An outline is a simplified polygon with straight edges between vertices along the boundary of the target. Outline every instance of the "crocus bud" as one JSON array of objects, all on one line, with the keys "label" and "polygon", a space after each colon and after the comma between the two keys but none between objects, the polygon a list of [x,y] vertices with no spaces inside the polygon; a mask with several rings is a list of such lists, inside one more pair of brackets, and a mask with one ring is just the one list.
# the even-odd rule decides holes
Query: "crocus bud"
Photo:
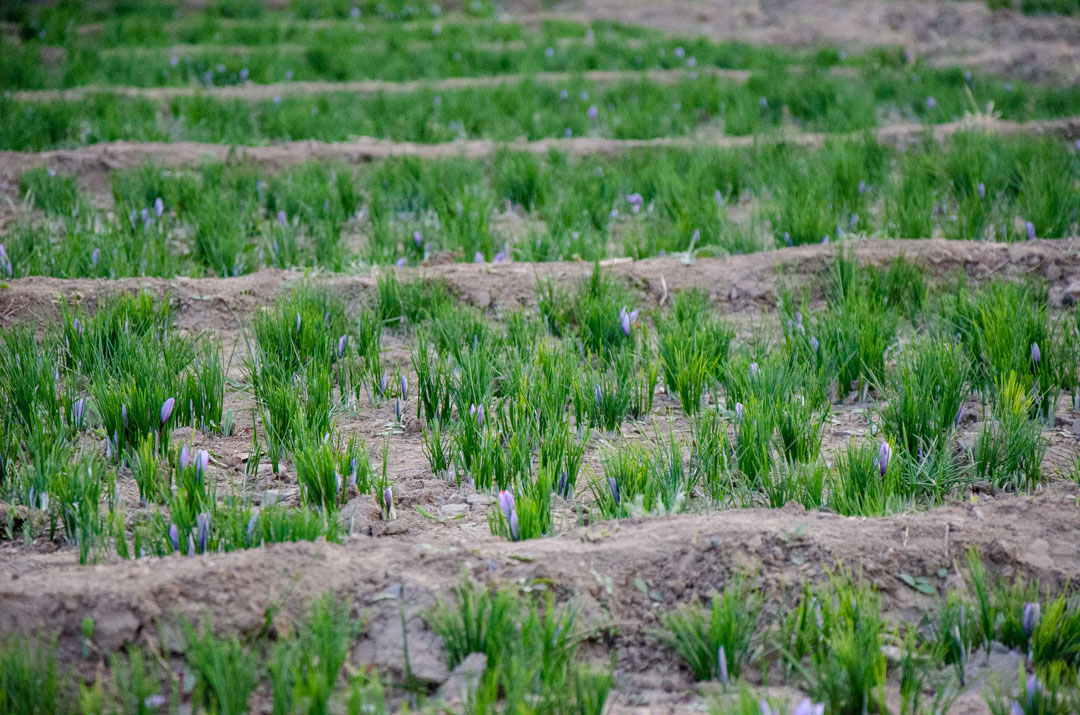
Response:
[{"label": "crocus bud", "polygon": [[163,214],[164,210],[164,206],[163,201],[161,197],[157,197],[154,202],[154,209],[156,216],[160,218]]},{"label": "crocus bud", "polygon": [[392,518],[394,511],[392,489],[388,486],[383,490],[383,505],[387,515],[387,518]]},{"label": "crocus bud", "polygon": [[1025,221],[1025,228],[1028,240],[1034,240],[1036,237],[1036,233],[1034,224],[1030,221]]},{"label": "crocus bud", "polygon": [[737,419],[741,421],[744,416],[744,405],[740,402],[736,402],[734,408],[736,415]]},{"label": "crocus bud", "polygon": [[608,482],[609,488],[615,504],[618,505],[620,504],[620,490],[616,481],[613,477],[609,477]]},{"label": "crocus bud", "polygon": [[190,465],[190,454],[188,445],[184,444],[181,448],[178,460],[178,465],[180,470],[184,470]]},{"label": "crocus bud", "polygon": [[568,481],[568,474],[566,470],[563,470],[560,476],[557,491],[557,493],[565,498],[568,497],[569,486]]},{"label": "crocus bud", "polygon": [[404,256],[400,257],[395,261],[395,265],[400,268],[405,267],[406,263],[406,260]]},{"label": "crocus bud", "polygon": [[820,345],[818,339],[815,337],[811,336],[809,342],[810,347],[812,351],[816,353],[819,349]]},{"label": "crocus bud", "polygon": [[74,427],[81,428],[83,423],[85,408],[85,400],[80,397],[72,406],[72,422]]},{"label": "crocus bud", "polygon": [[977,194],[980,200],[985,197],[985,186],[983,182],[979,182],[977,186]]},{"label": "crocus bud", "polygon": [[718,671],[721,682],[725,684],[729,683],[729,675],[724,647],[720,646],[718,650]]},{"label": "crocus bud", "polygon": [[484,257],[483,253],[478,251],[474,256],[474,263],[484,263]]},{"label": "crocus bud", "polygon": [[421,232],[417,230],[413,234],[413,241],[416,246],[421,246],[423,243],[423,237]]},{"label": "crocus bud", "polygon": [[884,440],[881,444],[879,449],[878,464],[881,476],[885,475],[888,468],[892,452],[891,447]]},{"label": "crocus bud", "polygon": [[1041,683],[1033,672],[1027,679],[1026,688],[1026,692],[1029,702],[1033,700],[1038,691],[1041,687]]},{"label": "crocus bud", "polygon": [[194,538],[192,534],[188,534],[188,540],[187,555],[192,555],[196,553],[195,548],[195,543]]},{"label": "crocus bud", "polygon": [[595,402],[599,405],[602,401],[603,394],[602,392],[601,385],[597,384],[594,390],[594,398]]},{"label": "crocus bud", "polygon": [[757,362],[752,362],[749,367],[749,371],[750,377],[754,377],[758,375],[760,371],[759,367]]},{"label": "crocus bud", "polygon": [[519,520],[517,512],[513,511],[510,516],[509,523],[510,532],[513,540],[517,541],[519,537]]},{"label": "crocus bud", "polygon": [[166,400],[163,403],[160,410],[160,426],[164,426],[171,416],[174,407],[175,399],[170,397]]},{"label": "crocus bud", "polygon": [[342,335],[339,339],[337,349],[338,358],[341,359],[343,356],[346,348],[347,342],[347,335]]},{"label": "crocus bud", "polygon": [[965,411],[964,405],[960,405],[955,418],[954,423],[955,426],[959,426]]},{"label": "crocus bud", "polygon": [[207,451],[201,449],[195,454],[194,462],[197,478],[201,481],[204,475],[209,462],[209,455]]},{"label": "crocus bud", "polygon": [[277,214],[277,220],[281,225],[285,225],[287,221],[287,216],[285,210],[279,210]]},{"label": "crocus bud", "polygon": [[101,253],[99,248],[95,248],[92,252],[90,258],[92,267],[98,264],[100,257],[100,253]]},{"label": "crocus bud", "polygon": [[400,377],[400,392],[402,400],[408,401],[408,385],[406,376],[402,375]]},{"label": "crocus bud", "polygon": [[926,103],[927,109],[932,110],[936,108],[936,100],[931,96],[927,98]]},{"label": "crocus bud", "polygon": [[620,315],[620,320],[621,328],[625,336],[629,337],[631,332],[631,326],[629,314],[626,313],[624,308],[623,311]]},{"label": "crocus bud", "polygon": [[388,373],[383,373],[380,380],[380,394],[384,396],[386,395],[388,378]]},{"label": "crocus bud", "polygon": [[497,499],[498,505],[506,518],[509,519],[512,512],[515,511],[516,507],[515,501],[513,496],[508,490],[500,490]]},{"label": "crocus bud", "polygon": [[197,516],[198,540],[198,552],[205,553],[209,536],[210,518],[206,512],[202,512]]},{"label": "crocus bud", "polygon": [[126,430],[128,426],[128,416],[126,404],[122,404],[121,411],[121,422]]},{"label": "crocus bud", "polygon": [[591,121],[595,121],[598,117],[598,109],[596,105],[591,105],[587,111],[587,118]]},{"label": "crocus bud", "polygon": [[173,551],[175,552],[179,551],[179,540],[178,529],[175,523],[171,523],[169,529],[169,536]]},{"label": "crocus bud", "polygon": [[1024,710],[1016,700],[1013,700],[1010,707],[1009,715],[1024,715]]},{"label": "crocus bud", "polygon": [[1033,363],[1038,367],[1041,357],[1041,353],[1037,342],[1033,342],[1031,346],[1030,352],[1030,356]]},{"label": "crocus bud", "polygon": [[1034,632],[1036,626],[1040,615],[1040,605],[1036,602],[1027,602],[1024,607],[1022,619],[1022,629],[1026,636],[1030,638]]},{"label": "crocus bud", "polygon": [[823,715],[824,711],[824,703],[813,703],[810,698],[805,698],[800,701],[793,712],[793,715]]}]

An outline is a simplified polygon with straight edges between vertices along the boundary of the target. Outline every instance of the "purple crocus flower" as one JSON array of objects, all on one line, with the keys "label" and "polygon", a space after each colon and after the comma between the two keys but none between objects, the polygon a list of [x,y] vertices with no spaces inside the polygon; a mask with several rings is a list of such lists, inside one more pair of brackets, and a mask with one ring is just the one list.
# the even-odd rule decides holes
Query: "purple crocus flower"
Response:
[{"label": "purple crocus flower", "polygon": [[173,411],[175,400],[171,397],[166,400],[163,403],[160,410],[160,426],[163,427],[170,418]]},{"label": "purple crocus flower", "polygon": [[82,427],[85,410],[85,400],[80,397],[72,406],[72,425],[78,429]]},{"label": "purple crocus flower", "polygon": [[205,450],[201,449],[196,452],[194,459],[194,464],[197,478],[201,481],[203,478],[209,462],[209,453]]},{"label": "purple crocus flower", "polygon": [[961,404],[958,410],[954,421],[954,425],[959,426],[965,411],[965,406]]},{"label": "purple crocus flower", "polygon": [[1026,688],[1026,692],[1029,702],[1032,701],[1037,693],[1041,688],[1041,683],[1033,672],[1027,679]]},{"label": "purple crocus flower", "polygon": [[760,372],[759,366],[757,362],[751,362],[749,368],[749,373],[751,378],[756,377]]},{"label": "purple crocus flower", "polygon": [[474,256],[474,263],[484,263],[485,261],[483,253],[478,251]]},{"label": "purple crocus flower", "polygon": [[1025,228],[1028,240],[1034,240],[1036,237],[1036,233],[1034,224],[1030,221],[1025,221]]},{"label": "purple crocus flower", "polygon": [[736,402],[734,408],[736,415],[737,419],[741,421],[744,416],[744,405],[740,402]]},{"label": "purple crocus flower", "polygon": [[190,465],[190,454],[188,445],[184,444],[181,448],[178,459],[178,465],[180,470],[184,470]]},{"label": "purple crocus flower", "polygon": [[1022,617],[1022,627],[1023,631],[1028,638],[1032,636],[1040,616],[1040,605],[1036,602],[1029,602],[1025,604]]},{"label": "purple crocus flower", "polygon": [[619,505],[621,500],[619,487],[614,477],[608,477],[608,485],[615,505]]},{"label": "purple crocus flower", "polygon": [[405,375],[400,375],[400,393],[403,400],[408,400],[408,386],[407,379]]},{"label": "purple crocus flower", "polygon": [[725,684],[729,683],[729,675],[724,647],[720,646],[718,649],[718,671],[721,682]]},{"label": "purple crocus flower", "polygon": [[389,517],[393,512],[393,495],[392,490],[388,485],[383,492],[383,504],[388,516]]},{"label": "purple crocus flower", "polygon": [[1033,342],[1031,346],[1030,353],[1030,357],[1033,363],[1037,366],[1040,364],[1041,353],[1037,342]]},{"label": "purple crocus flower", "polygon": [[892,450],[887,442],[883,441],[880,445],[878,459],[878,464],[881,476],[886,474],[892,454]]},{"label": "purple crocus flower", "polygon": [[625,336],[629,337],[631,333],[631,326],[629,314],[625,312],[625,307],[620,314],[620,320],[621,328]]},{"label": "purple crocus flower", "polygon": [[285,225],[287,222],[287,213],[283,210],[279,210],[277,214],[277,220],[281,225]]},{"label": "purple crocus flower", "polygon": [[598,117],[598,109],[596,105],[591,105],[587,111],[587,118],[591,121],[595,121]]},{"label": "purple crocus flower", "polygon": [[206,512],[202,512],[197,516],[198,539],[198,552],[205,553],[208,541],[210,522],[210,516]]},{"label": "purple crocus flower", "polygon": [[934,110],[936,107],[936,101],[933,96],[929,96],[926,100],[926,106],[928,110]]},{"label": "purple crocus flower", "polygon": [[174,55],[170,57],[169,62],[172,67],[177,67],[180,61],[179,57]]},{"label": "purple crocus flower", "polygon": [[568,478],[568,474],[566,470],[562,470],[557,488],[557,492],[560,496],[567,497],[569,489]]},{"label": "purple crocus flower", "polygon": [[785,231],[782,235],[782,239],[786,247],[792,247],[793,243],[791,238],[789,232]]},{"label": "purple crocus flower", "polygon": [[514,512],[516,508],[516,504],[513,495],[507,490],[501,490],[497,496],[497,503],[505,518],[509,519],[512,512]]},{"label": "purple crocus flower", "polygon": [[813,703],[810,698],[805,698],[800,701],[793,712],[793,715],[823,715],[824,713],[825,707],[823,703]]},{"label": "purple crocus flower", "polygon": [[643,197],[638,193],[633,193],[626,196],[626,201],[630,206],[633,213],[638,213],[643,205]]},{"label": "purple crocus flower", "polygon": [[180,548],[179,543],[179,538],[178,529],[175,523],[171,523],[169,529],[169,536],[173,551],[178,552]]},{"label": "purple crocus flower", "polygon": [[1010,715],[1024,715],[1023,709],[1015,699],[1011,704],[1010,709]]},{"label": "purple crocus flower", "polygon": [[405,257],[400,257],[395,261],[395,265],[400,268],[405,267],[406,263],[406,261]]},{"label": "purple crocus flower", "polygon": [[509,519],[509,527],[512,539],[516,542],[519,538],[519,519],[516,510],[511,512]]},{"label": "purple crocus flower", "polygon": [[811,336],[809,340],[809,344],[812,351],[816,353],[820,346],[818,339],[815,337]]},{"label": "purple crocus flower", "polygon": [[384,396],[386,395],[388,378],[388,374],[384,372],[381,377],[380,382],[380,394]]},{"label": "purple crocus flower", "polygon": [[724,205],[724,196],[722,192],[718,189],[714,190],[714,199],[719,208]]},{"label": "purple crocus flower", "polygon": [[763,697],[759,702],[759,709],[760,715],[780,715],[779,710],[773,710],[770,705],[768,701]]},{"label": "purple crocus flower", "polygon": [[95,248],[92,252],[90,257],[91,265],[96,266],[99,261],[101,253],[99,248]]},{"label": "purple crocus flower", "polygon": [[347,342],[347,335],[342,334],[339,339],[337,349],[338,358],[341,359],[343,356],[346,348]]},{"label": "purple crocus flower", "polygon": [[396,421],[401,422],[402,418],[401,402],[400,399],[395,398],[394,402],[394,406],[395,414]]},{"label": "purple crocus flower", "polygon": [[164,210],[164,205],[162,197],[157,197],[154,202],[154,209],[155,213],[158,218],[162,217]]},{"label": "purple crocus flower", "polygon": [[416,246],[421,246],[423,243],[423,237],[421,232],[418,230],[413,232],[413,241]]},{"label": "purple crocus flower", "polygon": [[242,68],[239,74],[240,81],[246,81],[249,75],[249,71],[247,67]]},{"label": "purple crocus flower", "polygon": [[980,200],[981,199],[985,198],[985,186],[983,182],[979,182],[977,186],[977,194]]},{"label": "purple crocus flower", "polygon": [[598,406],[602,402],[603,394],[600,384],[596,384],[594,391],[594,399]]}]

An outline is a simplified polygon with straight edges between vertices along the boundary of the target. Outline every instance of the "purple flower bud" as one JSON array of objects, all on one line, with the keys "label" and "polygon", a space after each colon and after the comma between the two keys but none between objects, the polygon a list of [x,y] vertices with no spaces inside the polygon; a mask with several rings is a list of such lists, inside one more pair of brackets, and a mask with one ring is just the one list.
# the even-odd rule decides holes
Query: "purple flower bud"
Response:
[{"label": "purple flower bud", "polygon": [[736,402],[734,408],[736,415],[738,420],[742,420],[744,416],[744,405],[740,402]]},{"label": "purple flower bud", "polygon": [[209,536],[210,518],[206,512],[202,512],[197,516],[198,534],[198,549],[200,553],[205,553]]},{"label": "purple flower bud", "polygon": [[170,57],[169,62],[172,67],[177,67],[180,61],[179,57],[174,55]]},{"label": "purple flower bud", "polygon": [[160,426],[164,426],[171,416],[174,407],[175,399],[170,397],[162,404],[160,411]]},{"label": "purple flower bud", "polygon": [[392,514],[393,508],[393,495],[392,490],[389,486],[383,489],[383,505],[388,515]]},{"label": "purple flower bud", "polygon": [[186,469],[190,463],[190,454],[188,445],[184,444],[181,448],[178,460],[178,466],[181,471]]},{"label": "purple flower bud", "polygon": [[718,189],[714,191],[714,199],[716,203],[720,207],[722,207],[724,203],[724,196],[722,192]]},{"label": "purple flower bud", "polygon": [[596,384],[594,391],[594,399],[598,406],[602,402],[603,394],[600,384]]},{"label": "purple flower bud", "polygon": [[926,105],[928,110],[934,110],[936,107],[936,101],[933,96],[929,96],[926,100]]},{"label": "purple flower bud", "polygon": [[587,111],[587,118],[591,121],[595,121],[598,117],[598,109],[596,105],[591,105]]},{"label": "purple flower bud", "polygon": [[725,684],[729,683],[729,675],[724,647],[720,646],[718,650],[718,671],[721,682]]},{"label": "purple flower bud", "polygon": [[1029,702],[1032,701],[1037,693],[1041,688],[1041,683],[1033,672],[1027,679],[1026,688],[1026,692]]},{"label": "purple flower bud", "polygon": [[80,397],[72,406],[72,425],[78,429],[82,427],[85,410],[85,400]]},{"label": "purple flower bud", "polygon": [[1015,699],[1011,704],[1010,709],[1010,715],[1024,715],[1023,709]]},{"label": "purple flower bud", "polygon": [[818,630],[820,631],[824,628],[824,624],[821,606],[820,602],[815,602],[815,620]]},{"label": "purple flower bud", "polygon": [[955,426],[959,426],[965,411],[965,405],[960,405],[955,418],[954,423]]},{"label": "purple flower bud", "polygon": [[1037,342],[1033,342],[1031,346],[1030,353],[1030,357],[1033,363],[1037,366],[1040,364],[1041,353]]},{"label": "purple flower bud", "polygon": [[892,454],[892,450],[887,442],[883,441],[880,445],[878,459],[878,464],[881,476],[886,474]]},{"label": "purple flower bud", "polygon": [[509,518],[509,527],[512,539],[516,542],[519,538],[519,520],[517,512],[513,510]]},{"label": "purple flower bud", "polygon": [[1032,636],[1040,616],[1040,605],[1036,602],[1027,602],[1024,607],[1022,619],[1022,627],[1023,631],[1028,638]]},{"label": "purple flower bud", "polygon": [[281,226],[287,224],[287,213],[283,210],[279,210],[277,214],[277,220]]},{"label": "purple flower bud", "polygon": [[568,477],[568,473],[564,469],[561,473],[557,489],[557,493],[567,499],[569,490]]},{"label": "purple flower bud", "polygon": [[128,414],[126,404],[122,404],[121,411],[121,420],[123,425],[126,430],[128,426]]},{"label": "purple flower bud", "polygon": [[101,253],[99,248],[95,248],[92,252],[90,257],[91,265],[95,266],[99,263]]},{"label": "purple flower bud", "polygon": [[789,232],[785,231],[782,236],[782,240],[787,247],[792,247],[793,243],[791,238]]},{"label": "purple flower bud", "polygon": [[405,375],[400,375],[400,393],[403,400],[408,400],[408,386],[407,379]]},{"label": "purple flower bud", "polygon": [[1025,228],[1028,240],[1034,240],[1036,237],[1036,233],[1034,224],[1030,221],[1025,221]]},{"label": "purple flower bud", "polygon": [[209,453],[205,450],[201,449],[196,452],[194,459],[194,464],[197,478],[201,481],[203,478],[209,462]]},{"label": "purple flower bud", "polygon": [[478,251],[474,256],[474,263],[483,263],[485,259],[483,253]]},{"label": "purple flower bud", "polygon": [[805,698],[800,701],[793,712],[793,715],[823,715],[824,711],[824,703],[813,704],[810,698]]},{"label": "purple flower bud", "polygon": [[795,325],[801,328],[803,324],[803,317],[801,311],[796,311],[795,318]]},{"label": "purple flower bud", "polygon": [[396,267],[405,267],[406,263],[406,261],[405,257],[399,257],[395,262]]},{"label": "purple flower bud", "polygon": [[195,548],[195,542],[192,534],[188,534],[188,542],[187,555],[192,555],[196,553]]},{"label": "purple flower bud", "polygon": [[337,349],[338,358],[341,359],[343,356],[346,348],[347,342],[347,335],[342,334],[339,339]]},{"label": "purple flower bud", "polygon": [[178,529],[175,523],[171,523],[169,529],[169,536],[173,551],[178,552],[180,547],[179,544],[179,538]]},{"label": "purple flower bud", "polygon": [[820,243],[824,245],[829,243],[829,235],[827,234],[825,235],[824,235]]},{"label": "purple flower bud", "polygon": [[505,261],[506,255],[502,250],[496,253],[492,261],[496,263],[501,263]]},{"label": "purple flower bud", "polygon": [[757,362],[751,362],[749,368],[749,373],[751,378],[755,377],[759,374],[760,370]]},{"label": "purple flower bud", "polygon": [[865,181],[860,181],[858,185],[857,190],[859,195],[863,195],[866,191],[868,187]]},{"label": "purple flower bud", "polygon": [[629,314],[625,312],[625,307],[620,315],[620,320],[621,328],[625,336],[629,337],[631,333],[631,326]]},{"label": "purple flower bud", "polygon": [[388,378],[388,374],[384,372],[380,380],[380,394],[384,396],[386,395]]},{"label": "purple flower bud", "polygon": [[812,351],[816,353],[819,349],[820,345],[818,339],[815,337],[811,336],[809,340],[809,344]]},{"label": "purple flower bud", "polygon": [[242,68],[239,74],[240,81],[245,81],[249,75],[249,71],[247,67]]},{"label": "purple flower bud", "polygon": [[395,414],[396,421],[401,422],[402,418],[401,402],[400,399],[395,398],[394,402],[394,406]]},{"label": "purple flower bud", "polygon": [[608,485],[614,502],[617,507],[620,503],[620,490],[618,485],[614,477],[608,477]]},{"label": "purple flower bud", "polygon": [[985,186],[983,182],[979,182],[977,186],[977,194],[980,199],[985,198]]},{"label": "purple flower bud", "polygon": [[508,490],[501,490],[497,496],[497,503],[505,518],[509,519],[511,514],[516,508],[514,497]]},{"label": "purple flower bud", "polygon": [[413,241],[416,246],[421,246],[423,243],[423,237],[421,232],[418,230],[413,232]]},{"label": "purple flower bud", "polygon": [[157,217],[159,218],[163,215],[164,209],[164,205],[162,197],[157,197],[154,202],[154,210]]}]

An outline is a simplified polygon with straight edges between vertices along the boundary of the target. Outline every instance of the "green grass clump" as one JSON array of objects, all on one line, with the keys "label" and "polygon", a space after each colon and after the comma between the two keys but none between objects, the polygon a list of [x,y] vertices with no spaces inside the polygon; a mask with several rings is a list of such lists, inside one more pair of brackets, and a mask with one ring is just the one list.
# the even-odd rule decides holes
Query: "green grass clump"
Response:
[{"label": "green grass clump", "polygon": [[989,480],[1001,489],[1032,489],[1044,479],[1040,466],[1047,446],[1042,434],[1041,423],[1030,418],[1034,403],[1029,390],[1013,372],[996,385],[991,411],[993,420],[986,423],[977,437],[974,450],[975,472],[980,478]]},{"label": "green grass clump", "polygon": [[73,694],[64,684],[65,677],[58,665],[56,655],[56,639],[26,639],[16,635],[6,639],[0,650],[0,708],[5,712],[17,712],[32,715],[47,715],[74,710]]},{"label": "green grass clump", "polygon": [[725,684],[740,677],[744,668],[754,661],[754,640],[758,637],[758,619],[762,603],[749,578],[742,574],[736,574],[722,592],[711,595],[711,607],[706,609],[694,603],[667,614],[663,620],[665,630],[661,634],[661,640],[680,655],[689,666],[698,680],[719,680]]},{"label": "green grass clump", "polygon": [[672,314],[659,320],[657,325],[658,349],[664,380],[669,392],[678,395],[683,410],[688,416],[696,413],[699,408],[702,394],[717,381],[723,373],[734,333],[732,328],[708,310],[708,295],[702,290],[676,293]]},{"label": "green grass clump", "polygon": [[557,609],[552,596],[541,602],[521,599],[507,588],[489,591],[467,581],[453,588],[450,602],[441,600],[424,616],[429,625],[442,640],[449,668],[459,665],[469,653],[484,653],[487,657],[487,668],[476,693],[467,693],[466,697],[480,709],[495,708],[500,701],[509,709],[525,707],[532,711],[555,712],[571,709],[575,712],[600,714],[613,683],[610,674],[597,672],[580,662],[578,651],[582,636],[576,631],[573,611]]}]

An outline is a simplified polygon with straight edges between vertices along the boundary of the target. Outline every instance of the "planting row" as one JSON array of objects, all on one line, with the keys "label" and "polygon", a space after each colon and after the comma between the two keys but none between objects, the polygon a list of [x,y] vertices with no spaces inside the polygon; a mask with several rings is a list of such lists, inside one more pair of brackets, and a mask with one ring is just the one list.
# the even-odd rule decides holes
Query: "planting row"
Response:
[{"label": "planting row", "polygon": [[362,166],[310,164],[276,174],[241,164],[209,164],[196,171],[145,168],[112,173],[113,211],[96,210],[71,177],[42,168],[22,175],[19,188],[41,212],[10,225],[0,244],[0,276],[117,277],[147,275],[240,275],[267,266],[283,268],[315,266],[339,272],[357,264],[415,265],[446,257],[467,261],[599,259],[616,256],[645,257],[671,253],[710,256],[832,240],[851,235],[954,238],[1005,241],[1074,236],[1080,204],[1080,157],[1074,147],[1055,140],[961,134],[944,147],[932,144],[900,153],[868,140],[833,141],[816,150],[776,141],[741,149],[637,150],[614,157],[572,159],[553,153],[543,157],[504,151],[485,161],[458,158],[438,160],[398,159]]},{"label": "planting row", "polygon": [[[1045,593],[1036,583],[987,575],[977,551],[969,550],[962,578],[916,623],[894,624],[883,615],[880,595],[869,583],[842,573],[819,586],[806,585],[790,603],[767,604],[752,575],[735,573],[705,607],[695,602],[659,614],[659,628],[637,636],[677,653],[698,680],[718,683],[706,692],[709,712],[748,715],[883,712],[898,702],[902,713],[944,712],[969,685],[965,680],[991,652],[1012,651],[1023,655],[1018,672],[993,681],[982,693],[991,711],[1003,715],[1066,715],[1080,707],[1076,676],[1080,660],[1080,599]],[[447,666],[471,671],[472,677],[433,693],[412,678],[391,684],[387,699],[378,671],[353,662],[352,644],[364,635],[364,624],[352,618],[350,604],[330,594],[316,600],[294,632],[216,635],[206,620],[199,629],[181,620],[182,643],[173,661],[134,645],[124,653],[102,654],[94,647],[94,620],[83,622],[83,661],[100,661],[95,679],[79,680],[77,703],[74,694],[76,679],[56,666],[56,641],[12,639],[0,651],[0,707],[20,713],[148,712],[189,703],[208,712],[242,713],[265,701],[275,713],[306,712],[383,713],[391,701],[427,709],[452,703],[458,712],[483,713],[499,708],[524,713],[601,713],[613,693],[615,664],[590,665],[579,651],[597,635],[581,625],[572,607],[559,607],[551,593],[541,597],[507,587],[492,591],[466,581],[421,615],[441,641]],[[793,701],[755,695],[749,683],[781,683],[809,695]]]},{"label": "planting row", "polygon": [[[538,33],[507,23],[487,24],[461,23],[414,26],[405,31],[396,24],[345,26],[332,29],[314,29],[288,25],[254,29],[228,27],[228,32],[215,32],[216,23],[209,21],[193,26],[189,44],[169,47],[103,47],[100,38],[88,38],[64,48],[62,62],[42,62],[43,55],[57,52],[57,48],[32,41],[9,47],[0,63],[5,89],[36,89],[98,85],[137,87],[180,86],[218,87],[241,84],[376,79],[394,81],[517,73],[712,67],[739,68],[781,66],[798,56],[778,50],[760,50],[736,43],[713,44],[706,41],[678,41],[651,33],[598,23],[595,27],[568,23],[546,23]],[[810,58],[815,64],[830,65],[840,61],[837,51],[822,51]],[[859,61],[877,61],[884,58],[901,65],[900,53],[877,53]],[[258,44],[209,44],[222,39],[255,40]]]},{"label": "planting row", "polygon": [[[396,519],[394,484],[387,457],[395,431],[415,413],[432,475],[499,497],[489,516],[491,532],[513,541],[550,535],[563,528],[555,514],[568,501],[589,505],[572,518],[587,521],[718,507],[781,506],[791,501],[848,515],[877,515],[938,505],[980,480],[993,489],[1026,490],[1046,482],[1044,424],[1052,423],[1062,393],[1077,399],[1080,311],[1052,320],[1043,288],[998,282],[975,292],[959,284],[931,300],[920,268],[902,258],[883,270],[862,268],[839,251],[821,311],[784,294],[782,344],[764,334],[733,348],[734,333],[699,291],[677,294],[672,308],[651,316],[655,339],[629,291],[596,269],[571,294],[550,281],[538,285],[538,315],[514,311],[501,325],[454,301],[444,284],[379,279],[377,299],[358,313],[328,292],[302,285],[253,319],[251,347],[240,363],[255,425],[245,468],[251,476],[266,462],[276,476],[299,484],[300,507],[255,507],[259,497],[218,470],[209,453],[172,440],[172,430],[181,426],[229,435],[235,416],[223,408],[227,371],[214,344],[177,336],[167,308],[144,295],[109,300],[94,316],[64,307],[61,332],[38,339],[25,327],[5,332],[0,382],[5,406],[0,419],[0,497],[19,508],[7,513],[7,537],[64,536],[86,562],[115,550],[122,558],[241,549],[281,540],[338,538],[353,525],[338,523],[339,508],[356,495],[372,494],[384,521]],[[835,455],[823,454],[822,438],[834,401],[870,400],[866,440],[854,439]],[[351,415],[383,405],[393,409],[379,469],[372,466],[366,442],[346,427]],[[650,419],[659,385],[684,415],[644,441],[619,437],[624,421]],[[412,336],[410,366],[383,363],[382,330],[403,330]],[[124,508],[117,480],[134,480],[140,496],[138,508]],[[914,331],[915,338],[899,342],[902,324]],[[979,420],[979,430],[965,436],[966,424]],[[590,475],[593,460],[602,465],[602,476]]]},{"label": "planting row", "polygon": [[120,139],[146,141],[195,141],[255,145],[284,140],[342,141],[357,136],[429,143],[476,137],[502,141],[590,135],[633,140],[706,131],[747,136],[793,122],[802,129],[827,132],[851,132],[871,128],[885,120],[900,119],[936,123],[953,121],[972,111],[987,111],[1011,121],[1073,115],[1080,89],[1021,85],[994,79],[967,79],[962,71],[924,68],[917,72],[889,69],[869,70],[852,79],[814,68],[798,73],[780,70],[758,73],[742,84],[691,70],[677,83],[658,85],[641,79],[599,84],[576,79],[559,86],[525,80],[517,84],[438,91],[428,89],[372,95],[333,92],[307,96],[282,95],[257,102],[206,95],[174,97],[163,103],[142,98],[95,95],[81,100],[33,101],[0,100],[0,148],[25,151],[77,146]]}]

